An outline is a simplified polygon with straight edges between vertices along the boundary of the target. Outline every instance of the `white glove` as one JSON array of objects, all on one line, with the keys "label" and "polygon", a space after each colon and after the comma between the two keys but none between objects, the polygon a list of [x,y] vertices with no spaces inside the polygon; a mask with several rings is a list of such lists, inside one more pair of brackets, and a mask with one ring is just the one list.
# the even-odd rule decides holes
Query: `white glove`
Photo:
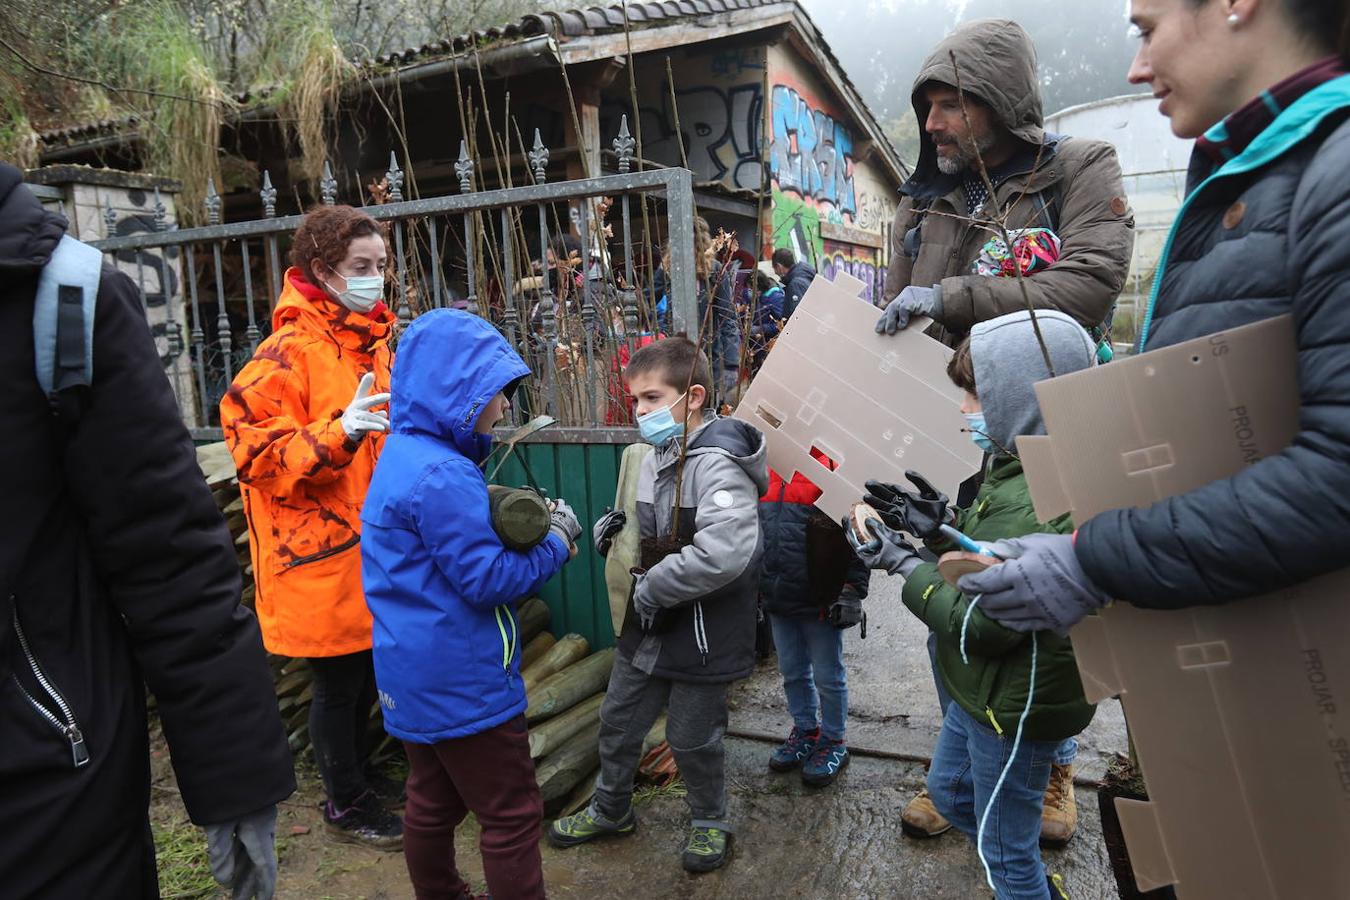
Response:
[{"label": "white glove", "polygon": [[235,900],[269,900],[273,897],[277,875],[277,860],[275,846],[276,805],[272,805],[234,822],[205,826],[208,846],[208,860],[211,871],[218,883],[231,888],[231,897]]},{"label": "white glove", "polygon": [[574,545],[576,540],[582,533],[582,528],[574,512],[564,499],[549,500],[550,510],[551,530],[558,534],[570,546]]},{"label": "white glove", "polygon": [[389,402],[391,394],[387,392],[371,394],[374,382],[374,373],[366,373],[362,378],[351,402],[341,416],[341,426],[348,439],[358,443],[370,431],[386,432],[389,428],[389,419],[386,414],[371,411],[373,407],[384,405]]}]

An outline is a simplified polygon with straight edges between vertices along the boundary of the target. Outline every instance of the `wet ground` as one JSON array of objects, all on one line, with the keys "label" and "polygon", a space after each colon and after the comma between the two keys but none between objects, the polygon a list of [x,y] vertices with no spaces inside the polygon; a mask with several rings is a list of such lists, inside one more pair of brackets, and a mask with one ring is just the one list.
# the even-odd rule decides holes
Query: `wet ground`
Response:
[{"label": "wet ground", "polygon": [[[900,807],[924,782],[923,762],[931,753],[940,723],[924,646],[925,630],[899,603],[897,588],[879,579],[867,604],[870,627],[865,641],[852,629],[845,640],[851,692],[850,743],[857,752],[850,767],[833,786],[819,791],[804,787],[795,774],[777,775],[766,770],[770,742],[744,735],[782,736],[789,726],[776,670],[770,662],[733,691],[732,733],[727,742],[732,814],[738,827],[733,861],[721,871],[696,877],[685,874],[678,863],[689,821],[683,798],[670,793],[648,797],[638,808],[639,826],[634,835],[560,852],[544,845],[545,874],[550,896],[674,900],[681,898],[989,898],[975,849],[956,832],[922,843],[900,835]],[[316,806],[318,790],[311,776],[305,777],[303,791],[284,806],[277,832],[284,842],[277,896],[286,900],[413,897],[401,855],[375,852],[332,842],[322,831]],[[1100,832],[1095,791],[1079,786],[1080,832],[1067,849],[1044,854],[1051,871],[1061,873],[1074,900],[1116,897],[1116,893]],[[1083,739],[1080,764],[1090,780],[1100,776],[1106,754],[1126,747],[1119,705],[1105,704]],[[456,842],[463,871],[482,889],[474,828],[468,823]]]}]

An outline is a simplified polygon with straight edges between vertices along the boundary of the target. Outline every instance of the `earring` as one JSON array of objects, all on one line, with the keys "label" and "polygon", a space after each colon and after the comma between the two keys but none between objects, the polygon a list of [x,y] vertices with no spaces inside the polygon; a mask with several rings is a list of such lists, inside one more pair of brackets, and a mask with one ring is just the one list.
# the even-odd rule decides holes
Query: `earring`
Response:
[{"label": "earring", "polygon": [[1235,12],[1228,14],[1226,21],[1230,27],[1237,27],[1241,22],[1241,17]]}]

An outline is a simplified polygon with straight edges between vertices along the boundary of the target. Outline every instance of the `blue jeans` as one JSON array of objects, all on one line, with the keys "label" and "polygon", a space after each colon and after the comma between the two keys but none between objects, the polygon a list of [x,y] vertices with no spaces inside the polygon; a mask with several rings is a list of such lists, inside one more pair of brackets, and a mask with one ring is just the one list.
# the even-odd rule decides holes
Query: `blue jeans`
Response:
[{"label": "blue jeans", "polygon": [[809,732],[820,726],[823,737],[833,740],[844,740],[848,703],[847,679],[843,659],[843,631],[824,621],[802,617],[788,617],[769,614],[789,711],[797,728]]},{"label": "blue jeans", "polygon": [[[953,702],[945,687],[938,671],[936,657],[937,633],[930,630],[927,639],[927,646],[932,674],[939,701],[940,708],[945,711]],[[1079,746],[1075,738],[1071,737],[1061,741],[1057,749],[1054,762],[1058,765],[1071,765],[1076,758]]]},{"label": "blue jeans", "polygon": [[[1023,738],[984,827],[983,855],[992,876],[997,900],[1046,900],[1050,897],[1039,849],[1043,800],[1060,741],[1030,741]],[[927,787],[934,806],[948,821],[976,842],[978,825],[1012,749],[1015,736],[1009,731],[1002,736],[967,713],[959,704],[952,703],[948,708],[928,776]]]}]

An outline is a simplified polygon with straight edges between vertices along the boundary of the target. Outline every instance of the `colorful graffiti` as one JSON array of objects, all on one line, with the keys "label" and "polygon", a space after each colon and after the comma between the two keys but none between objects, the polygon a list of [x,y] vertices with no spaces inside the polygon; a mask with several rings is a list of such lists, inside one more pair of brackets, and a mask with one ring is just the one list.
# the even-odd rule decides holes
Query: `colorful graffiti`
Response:
[{"label": "colorful graffiti", "polygon": [[798,196],[775,189],[773,193],[773,230],[771,243],[774,248],[791,248],[798,259],[807,259],[814,264],[825,254],[821,234],[821,219],[815,204]]},{"label": "colorful graffiti", "polygon": [[771,175],[778,190],[794,193],[815,203],[818,213],[829,222],[854,225],[858,210],[857,194],[854,182],[853,137],[848,127],[800,94],[796,88],[785,84],[775,84],[772,90],[772,113],[773,129],[770,158]]},{"label": "colorful graffiti", "polygon": [[818,266],[820,273],[832,281],[839,272],[846,272],[864,283],[866,287],[861,294],[862,298],[875,305],[880,305],[880,290],[886,276],[886,267],[877,265],[877,256],[875,251],[846,244],[838,244],[832,242],[825,249]]}]

